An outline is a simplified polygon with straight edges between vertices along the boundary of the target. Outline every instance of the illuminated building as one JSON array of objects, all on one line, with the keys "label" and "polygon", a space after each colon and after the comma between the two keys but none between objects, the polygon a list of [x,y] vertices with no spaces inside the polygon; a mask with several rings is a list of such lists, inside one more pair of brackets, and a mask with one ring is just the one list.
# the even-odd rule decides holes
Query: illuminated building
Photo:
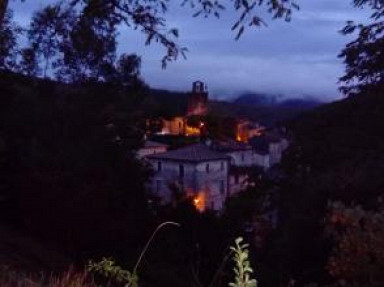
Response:
[{"label": "illuminated building", "polygon": [[190,198],[198,210],[202,211],[209,209],[218,211],[222,209],[226,198],[228,194],[228,175],[230,162],[230,158],[225,154],[213,150],[205,144],[195,144],[193,145],[159,154],[153,154],[146,157],[156,171],[151,183],[152,189],[156,195],[160,197],[163,203],[167,203],[172,202],[172,191],[169,186],[174,183],[180,186],[186,198]]}]

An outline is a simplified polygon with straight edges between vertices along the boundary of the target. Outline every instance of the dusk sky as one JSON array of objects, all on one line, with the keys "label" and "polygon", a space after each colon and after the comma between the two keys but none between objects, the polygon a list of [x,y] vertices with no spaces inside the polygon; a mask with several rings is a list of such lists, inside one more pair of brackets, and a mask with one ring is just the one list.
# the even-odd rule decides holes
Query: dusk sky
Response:
[{"label": "dusk sky", "polygon": [[[242,92],[254,92],[272,94],[281,94],[291,97],[309,96],[329,100],[340,98],[336,84],[344,69],[343,62],[336,56],[351,38],[343,36],[338,33],[347,20],[366,21],[369,11],[353,8],[350,0],[298,0],[301,10],[295,12],[290,23],[279,20],[270,20],[270,16],[264,11],[259,11],[269,26],[256,29],[248,29],[238,41],[234,41],[235,33],[230,30],[236,18],[235,12],[229,8],[221,14],[221,18],[192,18],[193,11],[187,7],[183,8],[176,4],[183,1],[175,1],[166,17],[170,28],[175,26],[180,32],[179,43],[189,49],[187,61],[181,58],[177,61],[169,64],[166,70],[161,69],[161,59],[166,50],[156,44],[144,46],[145,37],[139,32],[123,27],[120,32],[119,41],[119,51],[142,55],[142,76],[151,87],[185,91],[190,89],[192,82],[199,79],[207,83],[211,96],[215,98],[227,98]],[[15,20],[24,25],[28,23],[32,12],[53,1],[27,1],[21,4],[18,0],[12,2],[11,7],[14,11]]]}]

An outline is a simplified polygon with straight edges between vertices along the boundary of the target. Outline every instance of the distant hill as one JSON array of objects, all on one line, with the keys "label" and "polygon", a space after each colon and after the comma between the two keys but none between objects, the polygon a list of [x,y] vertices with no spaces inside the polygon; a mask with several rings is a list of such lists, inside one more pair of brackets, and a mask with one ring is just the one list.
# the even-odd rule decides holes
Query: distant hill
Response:
[{"label": "distant hill", "polygon": [[240,105],[249,105],[262,106],[266,106],[275,105],[278,101],[281,96],[275,95],[270,95],[255,93],[244,93],[246,94],[242,94],[233,100],[232,99],[232,103]]},{"label": "distant hill", "polygon": [[238,105],[246,105],[259,106],[257,107],[264,106],[287,106],[291,107],[312,108],[324,104],[320,101],[312,97],[288,98],[285,98],[281,95],[274,95],[255,93],[247,93],[241,95],[237,97],[233,100],[231,102]]}]

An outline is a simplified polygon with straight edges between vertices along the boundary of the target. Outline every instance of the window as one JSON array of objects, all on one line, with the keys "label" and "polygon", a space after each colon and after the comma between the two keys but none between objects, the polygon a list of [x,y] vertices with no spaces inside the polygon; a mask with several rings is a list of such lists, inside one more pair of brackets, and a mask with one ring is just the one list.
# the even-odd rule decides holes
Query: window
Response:
[{"label": "window", "polygon": [[222,195],[225,194],[225,184],[224,180],[221,180],[220,183],[220,192]]},{"label": "window", "polygon": [[210,169],[210,168],[209,164],[206,164],[206,172],[209,173]]},{"label": "window", "polygon": [[183,178],[184,176],[184,167],[181,163],[179,166],[179,177]]},{"label": "window", "polygon": [[241,159],[244,163],[245,158],[244,153],[242,153],[241,155]]},{"label": "window", "polygon": [[235,184],[238,184],[239,182],[239,176],[237,173],[235,176]]},{"label": "window", "polygon": [[225,168],[224,163],[224,162],[221,162],[221,171],[224,171],[224,166]]},{"label": "window", "polygon": [[162,184],[161,180],[156,180],[156,193],[159,194],[161,190],[161,182]]},{"label": "window", "polygon": [[162,169],[162,162],[160,161],[158,161],[157,166],[157,171],[161,171]]}]

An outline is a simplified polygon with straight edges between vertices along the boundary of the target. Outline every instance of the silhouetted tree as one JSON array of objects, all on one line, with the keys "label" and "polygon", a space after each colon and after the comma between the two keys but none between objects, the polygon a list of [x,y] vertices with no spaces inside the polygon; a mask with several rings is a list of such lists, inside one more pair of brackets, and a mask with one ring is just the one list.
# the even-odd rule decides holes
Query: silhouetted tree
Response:
[{"label": "silhouetted tree", "polygon": [[32,48],[26,48],[21,50],[21,60],[19,64],[21,72],[26,75],[29,76],[38,76],[40,72],[40,69],[38,63],[38,59],[35,50]]},{"label": "silhouetted tree", "polygon": [[371,24],[357,24],[350,20],[341,32],[344,34],[351,34],[358,30],[358,35],[357,39],[349,43],[342,51],[339,57],[343,58],[346,65],[346,74],[340,79],[343,84],[340,89],[344,94],[351,95],[358,93],[380,89],[382,92],[384,84],[384,1],[355,0],[354,2],[357,7],[369,6],[374,11],[370,17]]},{"label": "silhouetted tree", "polygon": [[17,37],[21,32],[21,28],[16,24],[12,20],[12,11],[7,11],[4,17],[3,22],[0,28],[0,69],[12,70],[15,69],[16,64],[17,50]]},{"label": "silhouetted tree", "polygon": [[88,7],[82,14],[78,15],[76,20],[67,38],[62,42],[60,47],[63,57],[57,63],[60,67],[58,74],[61,79],[72,82],[83,82],[91,79],[97,81],[106,81],[103,77],[103,68],[110,67],[114,64],[116,57],[116,21],[110,17],[109,9],[101,11],[93,7]]},{"label": "silhouetted tree", "polygon": [[[61,2],[74,8],[82,14],[92,11],[92,13],[99,13],[102,11],[108,11],[109,17],[119,24],[124,24],[135,29],[140,29],[146,36],[146,44],[149,45],[154,41],[159,43],[167,50],[162,60],[163,68],[170,61],[174,60],[180,55],[184,56],[187,49],[179,45],[177,41],[179,34],[178,30],[174,28],[168,29],[166,19],[164,16],[167,12],[171,2],[168,0],[159,0],[149,1],[145,0],[133,1],[115,0],[117,1],[99,0],[69,0]],[[299,7],[291,0],[247,1],[231,0],[231,2],[203,0],[198,1],[190,0],[184,0],[179,3],[184,6],[189,6],[194,12],[194,17],[201,16],[207,17],[211,15],[219,17],[222,10],[229,7],[238,13],[238,20],[232,25],[232,30],[236,32],[236,39],[238,39],[247,27],[256,27],[265,24],[261,17],[257,14],[262,8],[271,13],[274,19],[279,18],[283,18],[289,22],[293,10]],[[0,28],[3,22],[5,12],[8,6],[8,0],[1,0],[0,5]]]},{"label": "silhouetted tree", "polygon": [[74,24],[74,12],[70,9],[65,9],[59,5],[49,5],[42,10],[37,12],[33,15],[28,34],[29,41],[31,42],[31,47],[35,50],[37,55],[43,57],[45,64],[43,70],[43,75],[45,78],[50,68],[52,68],[53,61],[59,52],[61,46],[68,35]]}]

